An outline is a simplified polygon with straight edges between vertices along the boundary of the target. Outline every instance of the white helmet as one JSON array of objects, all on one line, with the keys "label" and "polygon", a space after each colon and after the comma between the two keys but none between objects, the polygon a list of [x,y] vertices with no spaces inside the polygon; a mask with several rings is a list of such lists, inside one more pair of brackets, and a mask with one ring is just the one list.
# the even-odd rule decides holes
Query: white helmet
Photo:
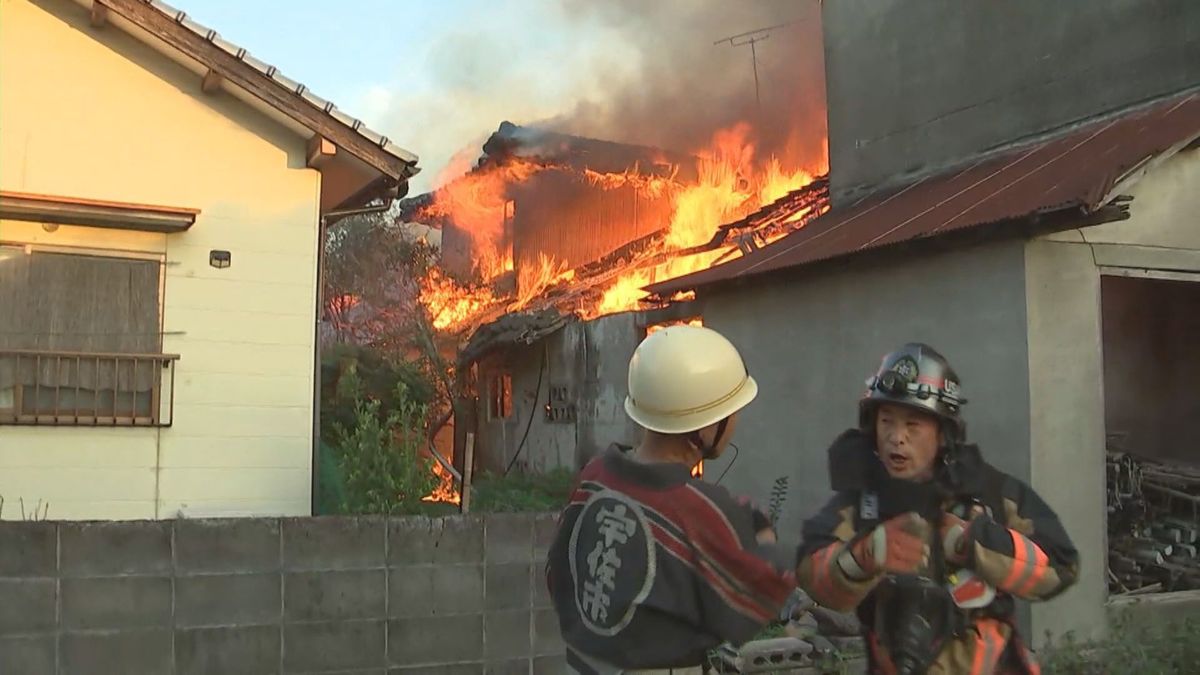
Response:
[{"label": "white helmet", "polygon": [[725,337],[710,328],[680,325],[665,328],[647,337],[636,349],[629,365],[628,382],[629,394],[625,401],[625,410],[632,419],[644,428],[661,433],[678,434],[694,432],[721,421],[747,405],[756,397],[758,388],[754,379],[749,376],[739,352]]}]

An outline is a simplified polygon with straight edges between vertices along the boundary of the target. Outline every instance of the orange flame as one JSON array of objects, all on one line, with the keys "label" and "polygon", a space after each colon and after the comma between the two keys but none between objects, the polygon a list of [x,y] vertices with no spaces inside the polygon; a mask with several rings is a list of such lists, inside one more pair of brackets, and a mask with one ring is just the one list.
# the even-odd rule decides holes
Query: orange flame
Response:
[{"label": "orange flame", "polygon": [[430,214],[449,217],[458,227],[470,234],[475,245],[476,271],[485,282],[513,268],[511,251],[504,251],[502,245],[505,218],[509,217],[507,189],[509,185],[522,182],[545,167],[534,163],[515,159],[500,165],[496,165],[467,173],[437,189]]},{"label": "orange flame", "polygon": [[432,469],[433,474],[439,478],[440,482],[429,495],[422,498],[422,501],[429,502],[439,502],[455,504],[461,504],[461,493],[454,486],[454,479],[452,474],[443,467],[441,463],[435,460]]},{"label": "orange flame", "polygon": [[[664,244],[667,251],[686,249],[709,242],[722,225],[742,217],[812,182],[815,174],[823,173],[828,160],[824,157],[817,163],[822,170],[787,169],[779,158],[772,156],[757,171],[753,160],[754,147],[750,140],[751,129],[746,123],[740,123],[714,134],[712,147],[701,159],[698,184],[685,189],[679,194]],[[727,248],[693,255],[676,257],[653,269],[634,269],[619,277],[604,292],[594,311],[584,311],[585,319],[635,308],[646,295],[641,288],[657,281],[670,279],[707,268],[729,254]],[[800,221],[806,213],[792,216],[792,221]],[[771,237],[770,242],[782,236],[784,232]]]},{"label": "orange flame", "polygon": [[421,285],[421,300],[429,312],[433,328],[440,330],[453,329],[469,320],[483,310],[498,303],[494,291],[488,286],[473,287],[460,284],[448,276],[438,268],[430,268]]},{"label": "orange flame", "polygon": [[573,278],[573,271],[568,272],[565,262],[557,261],[552,257],[539,252],[536,263],[523,265],[518,274],[518,293],[515,307],[519,308],[539,296],[549,287],[558,281]]},{"label": "orange flame", "polygon": [[[605,174],[584,168],[583,179],[604,190],[632,186],[653,199],[669,194],[672,211],[666,233],[655,249],[645,252],[646,257],[675,253],[661,263],[640,266],[636,261],[597,291],[598,299],[575,309],[584,320],[637,308],[646,295],[641,289],[647,285],[688,274],[741,255],[732,243],[714,250],[683,254],[713,240],[721,225],[732,222],[808,184],[827,171],[827,151],[801,169],[801,162],[774,156],[756,160],[752,128],[744,122],[715,132],[710,147],[699,154],[697,183],[685,186],[678,182],[678,166],[667,175],[642,173],[636,164],[620,174]],[[514,269],[512,249],[502,244],[505,223],[512,215],[508,187],[527,180],[537,172],[557,167],[512,158],[504,164],[468,172],[437,190],[433,212],[448,216],[473,237],[475,270],[483,285],[457,283],[435,269],[422,284],[422,297],[438,330],[458,330],[488,310],[507,302],[507,311],[519,311],[557,285],[573,280],[575,272],[561,262],[541,253],[533,262],[522,261],[515,281],[516,297],[499,298],[489,283]],[[810,209],[806,209],[775,225],[806,222]],[[787,227],[777,227],[765,235],[767,244],[789,233]]]}]

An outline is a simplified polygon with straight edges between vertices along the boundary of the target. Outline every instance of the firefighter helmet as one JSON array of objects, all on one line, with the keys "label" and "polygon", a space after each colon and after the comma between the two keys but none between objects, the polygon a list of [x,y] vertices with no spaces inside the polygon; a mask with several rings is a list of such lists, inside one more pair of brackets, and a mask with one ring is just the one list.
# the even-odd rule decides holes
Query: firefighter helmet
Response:
[{"label": "firefighter helmet", "polygon": [[747,371],[739,352],[728,339],[710,328],[684,325],[676,325],[659,330],[642,341],[633,354],[628,371],[628,394],[624,406],[629,417],[646,429],[662,433],[681,434],[697,431],[726,419],[750,403],[757,395],[757,384]]},{"label": "firefighter helmet", "polygon": [[875,410],[883,403],[891,403],[905,406],[934,415],[948,425],[959,441],[965,436],[965,423],[960,414],[961,406],[967,402],[962,396],[960,379],[945,358],[930,346],[920,343],[909,343],[884,356],[877,372],[866,381],[867,389],[860,401],[860,425],[864,430],[873,427]]}]

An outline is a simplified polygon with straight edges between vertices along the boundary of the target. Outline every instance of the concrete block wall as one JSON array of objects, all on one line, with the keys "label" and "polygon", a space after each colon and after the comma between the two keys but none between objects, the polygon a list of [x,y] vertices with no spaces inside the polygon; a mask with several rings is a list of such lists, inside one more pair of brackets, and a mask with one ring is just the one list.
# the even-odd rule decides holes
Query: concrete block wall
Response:
[{"label": "concrete block wall", "polygon": [[500,514],[483,517],[239,519],[102,522],[0,522],[0,673],[63,675],[337,674],[358,675],[560,673],[564,667],[562,645],[542,576],[543,562],[554,531],[554,516],[542,514]]}]

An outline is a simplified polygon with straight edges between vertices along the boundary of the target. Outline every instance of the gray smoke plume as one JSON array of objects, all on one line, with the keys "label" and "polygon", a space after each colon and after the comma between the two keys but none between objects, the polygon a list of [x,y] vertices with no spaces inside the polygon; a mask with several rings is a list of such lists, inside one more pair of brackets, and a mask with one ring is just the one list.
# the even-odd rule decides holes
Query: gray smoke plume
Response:
[{"label": "gray smoke plume", "polygon": [[[503,120],[560,132],[691,153],[709,147],[715,131],[743,121],[754,125],[758,157],[771,153],[806,164],[822,157],[825,131],[823,67],[819,0],[515,0],[481,6],[430,36],[427,44],[405,57],[405,67],[423,71],[437,85],[421,91],[380,89],[370,106],[388,134],[421,155],[423,172],[413,183],[414,194],[463,174],[479,157],[481,145]],[[791,21],[756,45],[762,106],[756,105],[750,46],[713,45],[719,38]]]},{"label": "gray smoke plume", "polygon": [[[770,152],[800,160],[823,154],[826,127],[820,9],[818,0],[755,0],[747,3],[724,0],[607,0],[562,0],[570,16],[599,23],[620,33],[641,51],[637,77],[580,104],[555,119],[543,122],[557,131],[692,152],[708,145],[714,131],[744,120],[754,127],[761,155]],[[761,108],[756,101],[751,45],[712,44],[721,38],[780,24],[790,24],[770,30],[766,39],[755,43]]]}]

